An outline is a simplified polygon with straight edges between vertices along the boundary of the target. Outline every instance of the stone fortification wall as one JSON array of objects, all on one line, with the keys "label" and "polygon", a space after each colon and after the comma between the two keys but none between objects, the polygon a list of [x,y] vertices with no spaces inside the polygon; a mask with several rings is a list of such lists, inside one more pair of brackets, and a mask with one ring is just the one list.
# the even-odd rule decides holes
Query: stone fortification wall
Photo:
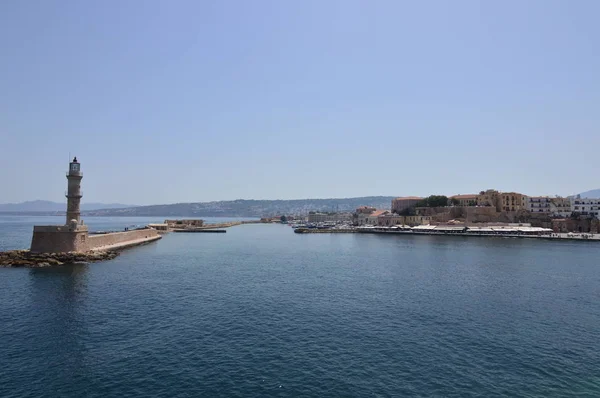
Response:
[{"label": "stone fortification wall", "polygon": [[92,235],[88,236],[88,250],[94,250],[108,248],[113,249],[127,246],[131,244],[141,243],[138,241],[158,239],[161,237],[155,229],[143,229],[141,230],[133,230],[131,231],[103,234]]},{"label": "stone fortification wall", "polygon": [[433,222],[447,222],[450,220],[463,220],[468,223],[488,223],[492,222],[515,223],[530,223],[534,226],[548,228],[552,227],[550,217],[546,214],[533,214],[525,210],[511,211],[497,211],[495,207],[487,206],[453,206],[451,207],[417,208],[417,214],[425,215],[431,217]]},{"label": "stone fortification wall", "polygon": [[86,228],[81,228],[75,231],[71,230],[68,226],[35,226],[32,238],[31,248],[31,252],[42,253],[83,251],[87,251],[87,236],[88,232]]},{"label": "stone fortification wall", "polygon": [[477,222],[494,222],[498,221],[499,215],[495,207],[487,206],[481,206],[479,207],[465,207],[465,217],[468,222],[476,223]]},{"label": "stone fortification wall", "polygon": [[581,218],[579,219],[556,219],[552,220],[552,229],[556,232],[576,232],[593,233],[595,234],[600,232],[600,220],[597,219]]},{"label": "stone fortification wall", "polygon": [[494,207],[455,206],[450,207],[443,207],[421,208],[416,209],[417,214],[424,215],[432,217],[432,221],[437,222],[447,222],[450,220],[466,220],[470,222],[493,222],[498,221],[500,213],[498,213]]}]

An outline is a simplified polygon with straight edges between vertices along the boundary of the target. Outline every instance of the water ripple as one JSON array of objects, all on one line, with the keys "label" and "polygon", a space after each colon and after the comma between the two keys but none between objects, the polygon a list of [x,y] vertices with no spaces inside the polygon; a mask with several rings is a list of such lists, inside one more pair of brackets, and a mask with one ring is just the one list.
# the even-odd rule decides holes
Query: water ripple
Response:
[{"label": "water ripple", "polygon": [[390,237],[343,235],[294,235],[287,226],[256,226],[233,228],[226,234],[168,235],[159,243],[127,251],[114,261],[91,266],[41,270],[0,270],[0,319],[1,397],[109,397],[197,397],[280,397],[403,396],[492,397],[600,396],[600,318],[598,248],[594,246],[565,245],[516,240],[448,239],[441,237]]}]

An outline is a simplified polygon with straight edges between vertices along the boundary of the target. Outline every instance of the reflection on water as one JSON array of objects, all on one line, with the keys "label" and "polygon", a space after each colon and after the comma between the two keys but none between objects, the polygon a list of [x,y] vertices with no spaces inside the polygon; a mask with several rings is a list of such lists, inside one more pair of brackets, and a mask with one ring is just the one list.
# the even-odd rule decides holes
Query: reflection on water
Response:
[{"label": "reflection on water", "polygon": [[31,295],[33,300],[39,303],[39,301],[58,300],[74,305],[68,307],[74,308],[78,302],[84,299],[86,292],[87,282],[87,276],[89,269],[89,265],[84,264],[55,267],[33,268],[29,270],[31,289]]},{"label": "reflection on water", "polygon": [[28,317],[35,327],[29,329],[28,344],[38,353],[41,363],[45,364],[43,373],[45,378],[55,378],[64,377],[65,372],[72,378],[80,379],[87,373],[86,366],[87,351],[86,346],[87,328],[85,320],[85,314],[89,268],[87,264],[70,266],[29,269],[29,311],[22,316]]}]

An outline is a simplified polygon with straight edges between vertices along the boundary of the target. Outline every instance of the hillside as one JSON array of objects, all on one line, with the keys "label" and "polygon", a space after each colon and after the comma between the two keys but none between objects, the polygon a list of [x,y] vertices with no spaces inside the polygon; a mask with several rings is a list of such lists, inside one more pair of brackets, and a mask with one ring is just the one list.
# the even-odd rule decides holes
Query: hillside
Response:
[{"label": "hillside", "polygon": [[164,205],[141,206],[123,209],[106,209],[84,212],[88,216],[162,216],[193,217],[258,217],[270,215],[289,214],[306,214],[310,211],[352,211],[358,207],[364,205],[385,209],[390,209],[393,196],[376,196],[374,197],[366,197],[331,199],[268,200],[243,200],[208,202],[168,204]]},{"label": "hillside", "polygon": [[[18,203],[0,204],[0,212],[15,212],[13,213],[25,212],[29,213],[34,212],[42,212],[46,213],[51,212],[66,212],[66,199],[63,203],[41,200],[36,200],[34,201],[29,201]],[[133,205],[119,204],[92,203],[84,203],[81,204],[82,211],[89,210],[105,209],[124,208],[129,208],[134,207]]]},{"label": "hillside", "polygon": [[600,189],[594,189],[596,190],[592,190],[581,193],[580,196],[583,198],[600,198]]}]

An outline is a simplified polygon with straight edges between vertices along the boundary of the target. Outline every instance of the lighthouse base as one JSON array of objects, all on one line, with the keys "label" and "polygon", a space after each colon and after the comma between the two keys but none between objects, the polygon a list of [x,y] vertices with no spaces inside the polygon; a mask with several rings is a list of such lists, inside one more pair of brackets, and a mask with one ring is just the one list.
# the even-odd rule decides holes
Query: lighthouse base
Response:
[{"label": "lighthouse base", "polygon": [[64,225],[62,226],[34,226],[31,248],[31,252],[42,253],[82,252],[88,250],[88,227],[83,225],[78,225],[76,229],[73,229],[68,226]]},{"label": "lighthouse base", "polygon": [[30,251],[33,253],[60,253],[73,252],[106,251],[115,250],[147,243],[157,240],[161,238],[157,230],[150,228],[146,228],[121,232],[88,234],[88,227],[84,225],[79,225],[75,228],[70,228],[66,226],[34,226],[32,242]]}]

